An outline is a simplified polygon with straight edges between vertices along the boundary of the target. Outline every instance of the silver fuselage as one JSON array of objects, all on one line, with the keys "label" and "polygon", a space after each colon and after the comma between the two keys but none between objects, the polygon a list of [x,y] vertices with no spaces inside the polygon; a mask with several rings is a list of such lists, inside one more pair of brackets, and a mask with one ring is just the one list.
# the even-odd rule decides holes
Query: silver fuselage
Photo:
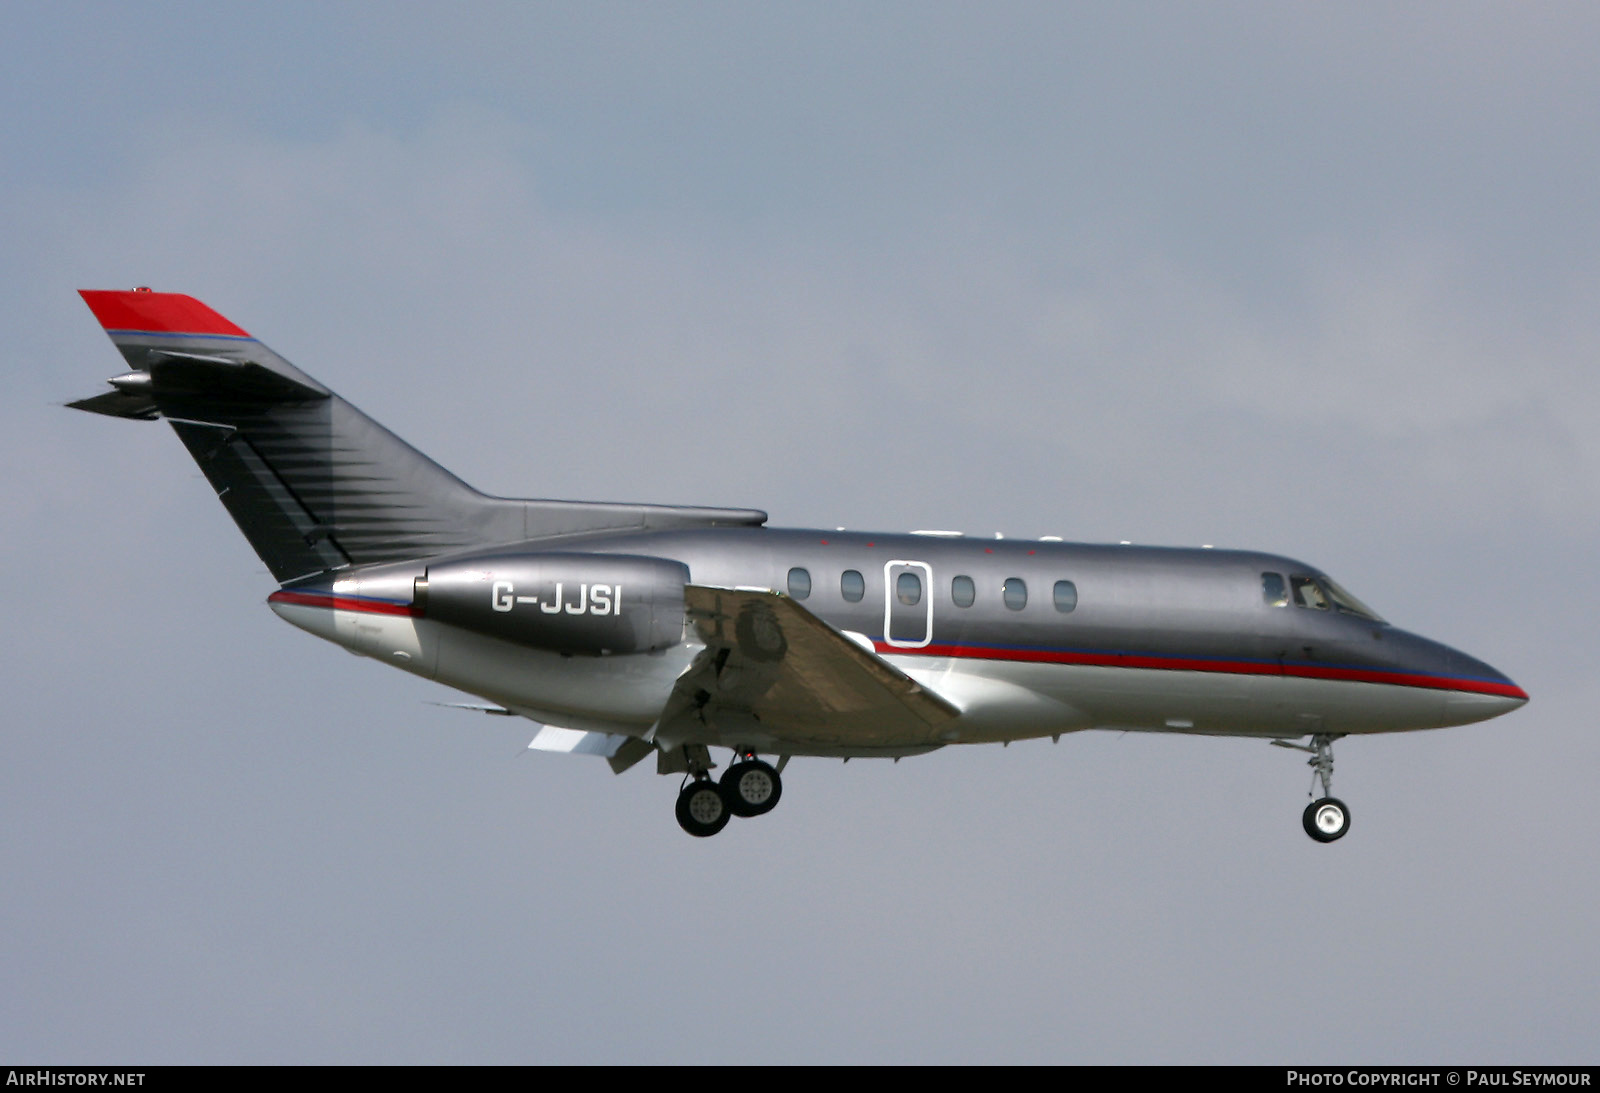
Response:
[{"label": "silver fuselage", "polygon": [[[948,744],[1031,738],[1094,728],[1285,738],[1415,730],[1479,722],[1521,706],[1527,695],[1496,669],[1446,646],[1327,602],[1314,606],[1264,592],[1266,575],[1322,577],[1319,570],[1287,557],[1251,552],[734,526],[603,535],[503,549],[662,558],[684,564],[697,585],[770,589],[790,596],[835,629],[870,648],[961,711],[941,737]],[[441,623],[413,604],[413,588],[426,567],[422,562],[361,567],[287,586],[271,605],[284,619],[329,640],[554,725],[644,736],[700,647],[686,626],[683,640],[663,650],[625,655],[580,655],[537,649]],[[794,748],[795,754],[884,754],[927,749],[925,743],[839,739]],[[568,612],[580,605],[577,579],[563,593]],[[1070,610],[1056,594],[1057,582],[1071,582]]]}]

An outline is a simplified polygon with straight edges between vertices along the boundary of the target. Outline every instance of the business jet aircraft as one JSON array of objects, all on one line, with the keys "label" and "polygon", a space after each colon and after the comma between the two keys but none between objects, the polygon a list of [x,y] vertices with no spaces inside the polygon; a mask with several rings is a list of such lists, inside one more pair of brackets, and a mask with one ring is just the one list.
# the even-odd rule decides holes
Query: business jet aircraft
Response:
[{"label": "business jet aircraft", "polygon": [[[110,380],[112,390],[69,405],[113,417],[168,420],[280,587],[267,601],[282,618],[326,640],[486,700],[466,708],[526,717],[540,725],[530,748],[602,755],[618,773],[653,755],[659,773],[682,775],[676,819],[691,836],[713,836],[733,818],[762,815],[777,805],[790,756],[903,757],[961,744],[1043,737],[1092,728],[1255,737],[1307,752],[1323,794],[1304,810],[1303,827],[1314,840],[1331,843],[1349,830],[1349,808],[1331,796],[1332,741],[1343,736],[1478,723],[1524,705],[1527,693],[1485,663],[1390,625],[1317,568],[1286,557],[1254,552],[969,538],[943,531],[896,534],[769,528],[761,510],[507,499],[475,491],[206,305],[188,296],[142,290],[81,292],[131,370]],[[715,781],[710,747],[731,749],[731,763]]]}]

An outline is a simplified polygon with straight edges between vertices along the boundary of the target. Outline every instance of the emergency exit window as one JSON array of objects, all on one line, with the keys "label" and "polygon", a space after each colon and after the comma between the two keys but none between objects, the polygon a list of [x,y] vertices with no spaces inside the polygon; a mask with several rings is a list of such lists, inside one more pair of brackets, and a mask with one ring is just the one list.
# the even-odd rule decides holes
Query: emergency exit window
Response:
[{"label": "emergency exit window", "polygon": [[902,571],[896,579],[896,596],[901,604],[907,606],[913,606],[920,602],[922,593],[921,580],[916,573],[908,571]]}]

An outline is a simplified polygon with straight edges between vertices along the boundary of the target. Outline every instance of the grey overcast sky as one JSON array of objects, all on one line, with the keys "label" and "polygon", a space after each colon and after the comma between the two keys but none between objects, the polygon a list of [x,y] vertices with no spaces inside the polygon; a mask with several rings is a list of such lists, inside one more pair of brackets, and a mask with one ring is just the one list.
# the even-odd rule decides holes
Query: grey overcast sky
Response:
[{"label": "grey overcast sky", "polygon": [[[0,424],[4,759],[0,769],[0,1062],[1595,1062],[1600,1013],[1596,632],[1600,494],[1600,7],[1585,3],[717,4],[15,3],[0,37],[0,324],[9,341]],[[700,842],[672,823],[673,779],[523,751],[527,728],[427,705],[453,693],[349,656],[279,622],[262,603],[274,586],[167,428],[65,412],[121,365],[74,290],[146,285],[202,298],[477,486],[506,494],[763,506],[777,523],[1256,547],[1314,560],[1394,621],[1486,658],[1533,694],[1521,712],[1475,728],[1341,742],[1336,790],[1353,808],[1352,834],[1323,848],[1299,830],[1310,774],[1295,755],[1259,742],[1092,734],[887,763],[796,760],[779,811]]]}]

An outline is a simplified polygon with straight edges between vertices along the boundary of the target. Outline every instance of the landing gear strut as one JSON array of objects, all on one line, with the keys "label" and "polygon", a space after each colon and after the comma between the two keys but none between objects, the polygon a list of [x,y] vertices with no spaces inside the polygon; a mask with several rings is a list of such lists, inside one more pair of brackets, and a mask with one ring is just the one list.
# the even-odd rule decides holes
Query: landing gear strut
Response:
[{"label": "landing gear strut", "polygon": [[704,762],[690,761],[689,777],[678,795],[675,812],[680,826],[689,834],[698,837],[708,837],[721,831],[734,815],[743,818],[761,815],[773,810],[781,796],[782,785],[779,769],[785,764],[782,760],[776,768],[748,752],[735,752],[735,760],[724,773],[720,781],[713,781],[707,769],[709,758]]},{"label": "landing gear strut", "polygon": [[1303,812],[1302,820],[1304,829],[1309,836],[1318,842],[1329,843],[1341,838],[1349,830],[1350,816],[1348,807],[1340,800],[1331,796],[1331,781],[1334,765],[1331,745],[1336,736],[1319,734],[1312,736],[1310,745],[1278,741],[1272,741],[1277,745],[1307,752],[1313,756],[1307,763],[1313,768],[1313,788],[1320,779],[1323,796],[1311,802]]}]

